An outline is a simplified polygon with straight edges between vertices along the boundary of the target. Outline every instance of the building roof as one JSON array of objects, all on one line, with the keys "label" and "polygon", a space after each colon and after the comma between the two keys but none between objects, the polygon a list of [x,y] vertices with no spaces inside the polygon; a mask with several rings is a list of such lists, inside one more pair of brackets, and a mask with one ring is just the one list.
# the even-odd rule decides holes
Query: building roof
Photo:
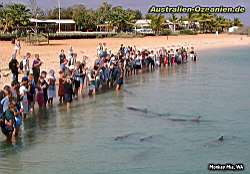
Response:
[{"label": "building roof", "polygon": [[182,20],[183,24],[188,25],[189,23],[189,21],[183,21]]},{"label": "building roof", "polygon": [[233,26],[229,28],[228,27],[228,32],[234,32],[238,30],[240,28],[237,26]]},{"label": "building roof", "polygon": [[228,29],[238,29],[240,27],[236,26],[233,26]]},{"label": "building roof", "polygon": [[174,23],[170,21],[171,20],[166,20],[166,24],[172,25]]},{"label": "building roof", "polygon": [[145,19],[141,19],[143,20],[137,20],[134,25],[136,26],[145,27],[149,27],[151,23],[151,20]]},{"label": "building roof", "polygon": [[28,20],[30,20],[30,22],[35,23],[51,23],[60,24],[58,23],[65,24],[75,24],[75,21],[71,19],[60,19],[62,20],[54,19],[36,19],[32,18]]},{"label": "building roof", "polygon": [[152,21],[147,19],[143,19],[141,20],[137,20],[135,24],[137,25],[141,25],[150,24],[151,22]]}]

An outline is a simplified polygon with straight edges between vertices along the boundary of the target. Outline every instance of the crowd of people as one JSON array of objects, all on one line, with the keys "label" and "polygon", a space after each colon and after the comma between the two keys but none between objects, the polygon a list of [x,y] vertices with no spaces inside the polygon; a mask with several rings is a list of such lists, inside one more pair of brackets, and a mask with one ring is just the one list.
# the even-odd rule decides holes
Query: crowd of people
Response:
[{"label": "crowd of people", "polygon": [[[15,52],[11,57],[9,64],[9,68],[12,74],[12,81],[11,85],[6,85],[0,92],[0,123],[2,132],[7,138],[9,140],[18,136],[22,122],[35,108],[36,103],[39,109],[45,109],[48,105],[53,106],[54,99],[58,97],[60,103],[65,103],[66,107],[69,108],[73,99],[77,99],[79,95],[84,95],[86,91],[90,95],[95,95],[99,90],[106,89],[115,89],[119,91],[123,85],[124,79],[137,74],[145,70],[153,71],[159,67],[170,67],[189,62],[189,60],[196,61],[197,57],[193,47],[190,49],[182,47],[178,49],[169,49],[161,48],[157,50],[140,50],[135,47],[137,46],[127,46],[121,45],[118,51],[115,53],[108,49],[106,43],[99,43],[97,50],[97,58],[94,63],[93,67],[87,67],[86,60],[87,62],[88,56],[83,56],[80,61],[71,46],[66,54],[62,49],[58,57],[60,69],[58,79],[56,79],[56,72],[52,69],[48,71],[41,71],[41,67],[43,63],[38,54],[34,54],[33,62],[30,62],[32,55],[29,51],[19,63],[16,58],[20,53],[20,41],[15,46]],[[20,73],[24,76],[19,81]]]}]

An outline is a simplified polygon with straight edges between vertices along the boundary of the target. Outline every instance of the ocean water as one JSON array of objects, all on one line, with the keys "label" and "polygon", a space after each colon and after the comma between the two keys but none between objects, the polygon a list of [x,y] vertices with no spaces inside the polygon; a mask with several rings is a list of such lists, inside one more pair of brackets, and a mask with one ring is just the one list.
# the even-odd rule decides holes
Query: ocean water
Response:
[{"label": "ocean water", "polygon": [[[119,93],[111,91],[90,98],[86,97],[74,103],[71,111],[66,112],[64,108],[59,106],[49,109],[45,112],[37,112],[35,116],[27,119],[24,124],[24,130],[22,136],[15,145],[8,145],[1,137],[0,146],[0,174],[41,174],[45,173],[50,174],[58,173],[63,174],[131,174],[162,174],[202,174],[211,173],[208,169],[208,163],[244,163],[245,170],[241,173],[249,173],[250,151],[250,65],[249,48],[230,48],[204,51],[199,53],[199,61],[195,63],[191,62],[187,64],[140,75],[132,77],[124,86],[125,90]],[[189,121],[197,116],[201,116],[200,122]],[[221,136],[225,137],[223,143],[216,140]],[[172,121],[168,118],[188,120],[186,121]],[[128,107],[139,108],[137,111],[128,109]],[[223,173],[234,173],[230,170]]]}]

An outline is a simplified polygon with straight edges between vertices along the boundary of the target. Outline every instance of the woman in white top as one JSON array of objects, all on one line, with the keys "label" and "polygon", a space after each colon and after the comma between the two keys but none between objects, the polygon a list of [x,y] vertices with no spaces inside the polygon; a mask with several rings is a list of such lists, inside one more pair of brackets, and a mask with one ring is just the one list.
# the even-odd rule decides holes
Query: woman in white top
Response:
[{"label": "woman in white top", "polygon": [[29,112],[29,106],[27,94],[28,90],[26,86],[27,86],[28,81],[28,77],[23,77],[21,85],[19,90],[21,98],[21,109],[23,113],[24,118],[26,118],[26,116]]}]

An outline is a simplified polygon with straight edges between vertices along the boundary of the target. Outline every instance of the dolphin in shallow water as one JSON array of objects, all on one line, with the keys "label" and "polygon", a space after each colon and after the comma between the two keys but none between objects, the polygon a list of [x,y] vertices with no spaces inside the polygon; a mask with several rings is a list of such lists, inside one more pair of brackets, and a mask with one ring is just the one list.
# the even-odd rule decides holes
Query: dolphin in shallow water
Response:
[{"label": "dolphin in shallow water", "polygon": [[113,139],[116,141],[121,140],[123,140],[131,136],[138,134],[139,133],[130,133],[128,134],[117,136]]},{"label": "dolphin in shallow water", "polygon": [[210,142],[205,144],[204,146],[206,147],[215,146],[222,144],[223,144],[224,140],[224,136],[220,136],[218,139],[211,141]]},{"label": "dolphin in shallow water", "polygon": [[224,140],[224,136],[222,136],[218,138],[218,142],[223,142]]},{"label": "dolphin in shallow water", "polygon": [[128,137],[129,135],[128,134],[126,135],[118,136],[114,138],[115,141],[122,140]]},{"label": "dolphin in shallow water", "polygon": [[123,89],[124,92],[129,94],[130,95],[136,95],[134,93],[125,89]]},{"label": "dolphin in shallow water", "polygon": [[152,134],[151,136],[140,138],[140,140],[138,141],[143,142],[149,140],[153,138]]},{"label": "dolphin in shallow water", "polygon": [[198,116],[198,117],[191,119],[175,118],[168,118],[168,120],[176,122],[185,122],[189,121],[194,122],[199,122],[201,117],[202,116]]},{"label": "dolphin in shallow water", "polygon": [[148,113],[148,110],[147,109],[143,109],[132,107],[127,107],[128,110],[136,111],[144,113]]},{"label": "dolphin in shallow water", "polygon": [[[161,117],[174,115],[177,116],[181,116],[185,117],[190,116],[188,117],[193,117],[194,115],[183,114],[177,113],[156,113],[149,110],[147,108],[143,109],[131,106],[127,107],[128,110],[131,110],[136,112],[140,112],[146,114],[150,114]],[[198,120],[199,122],[201,117],[202,116],[199,116],[191,120],[193,121],[194,121],[194,122]],[[184,119],[173,119],[173,121],[187,121]]]}]

